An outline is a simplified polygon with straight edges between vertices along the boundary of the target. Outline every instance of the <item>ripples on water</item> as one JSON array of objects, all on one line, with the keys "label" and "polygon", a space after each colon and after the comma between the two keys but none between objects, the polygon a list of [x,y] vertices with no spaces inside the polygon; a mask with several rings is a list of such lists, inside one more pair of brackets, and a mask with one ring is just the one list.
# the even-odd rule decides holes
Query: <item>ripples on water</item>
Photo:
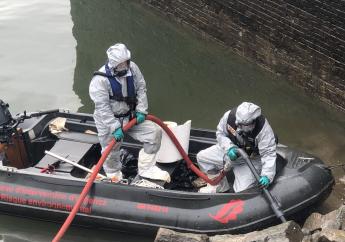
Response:
[{"label": "ripples on water", "polygon": [[25,109],[46,109],[55,106],[67,107],[73,110],[77,110],[80,105],[79,99],[72,89],[74,71],[76,60],[76,54],[75,50],[76,42],[72,34],[72,24],[70,13],[70,3],[67,1],[53,1],[15,0],[7,1],[2,0],[0,4],[0,61],[1,67],[0,80],[1,84],[0,97],[10,103],[12,109],[19,112]]},{"label": "ripples on water", "polygon": [[[58,230],[60,225],[53,223],[44,222],[40,221],[13,217],[12,216],[0,215],[0,242],[44,242],[51,241]],[[150,242],[154,240],[153,236],[143,236],[121,233],[117,233],[113,231],[101,231],[94,228],[88,228],[74,227],[75,226],[68,228],[68,231],[61,241],[66,242],[139,242]]]}]

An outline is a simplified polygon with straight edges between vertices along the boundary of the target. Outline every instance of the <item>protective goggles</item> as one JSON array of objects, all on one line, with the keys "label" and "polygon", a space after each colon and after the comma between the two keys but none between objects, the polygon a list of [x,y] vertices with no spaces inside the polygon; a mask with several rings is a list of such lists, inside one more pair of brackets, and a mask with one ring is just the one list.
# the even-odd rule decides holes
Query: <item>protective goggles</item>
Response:
[{"label": "protective goggles", "polygon": [[247,124],[240,123],[242,124],[237,124],[238,129],[244,132],[251,132],[255,127],[255,122],[250,122],[252,123],[245,123]]}]

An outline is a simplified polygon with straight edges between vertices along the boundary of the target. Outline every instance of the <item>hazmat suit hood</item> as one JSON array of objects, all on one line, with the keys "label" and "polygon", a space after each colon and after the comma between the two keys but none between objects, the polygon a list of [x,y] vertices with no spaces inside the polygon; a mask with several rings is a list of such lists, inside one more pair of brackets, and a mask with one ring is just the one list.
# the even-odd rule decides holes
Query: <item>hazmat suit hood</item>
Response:
[{"label": "hazmat suit hood", "polygon": [[106,52],[108,59],[108,64],[109,68],[113,69],[119,65],[121,63],[130,60],[131,56],[131,52],[127,49],[126,45],[125,45],[121,43],[117,43],[109,48]]},{"label": "hazmat suit hood", "polygon": [[236,125],[245,124],[250,124],[261,115],[261,108],[258,106],[252,103],[248,102],[243,102],[237,107],[236,116]]}]

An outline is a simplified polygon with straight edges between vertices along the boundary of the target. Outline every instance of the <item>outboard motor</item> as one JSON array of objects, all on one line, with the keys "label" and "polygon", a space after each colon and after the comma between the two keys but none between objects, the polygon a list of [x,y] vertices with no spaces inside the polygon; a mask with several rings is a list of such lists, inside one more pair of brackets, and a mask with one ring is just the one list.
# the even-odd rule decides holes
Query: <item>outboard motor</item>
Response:
[{"label": "outboard motor", "polygon": [[13,133],[15,132],[15,129],[18,123],[17,121],[13,119],[11,114],[8,109],[9,105],[0,99],[0,143],[9,143]]},{"label": "outboard motor", "polygon": [[29,166],[29,162],[24,142],[23,134],[21,129],[17,130],[17,127],[21,120],[19,119],[14,119],[8,109],[9,105],[0,99],[0,145],[2,146],[1,153],[2,161],[3,165],[19,168],[24,168]]},{"label": "outboard motor", "polygon": [[8,109],[9,105],[0,99],[0,158],[4,160],[3,164],[14,167],[19,168],[24,168],[28,167],[32,164],[29,160],[26,145],[27,147],[27,134],[22,132],[24,131],[20,128],[18,128],[18,125],[28,119],[35,117],[39,117],[43,115],[50,114],[58,113],[59,109],[50,110],[31,113],[28,116],[25,110],[22,114],[16,115],[14,119]]}]

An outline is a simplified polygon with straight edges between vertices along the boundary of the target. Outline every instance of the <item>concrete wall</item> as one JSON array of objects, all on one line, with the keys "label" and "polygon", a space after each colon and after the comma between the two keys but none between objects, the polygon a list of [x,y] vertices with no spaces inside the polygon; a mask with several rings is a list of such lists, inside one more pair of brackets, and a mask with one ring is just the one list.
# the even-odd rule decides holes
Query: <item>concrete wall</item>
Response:
[{"label": "concrete wall", "polygon": [[193,0],[140,0],[151,7],[206,36],[211,37],[231,48],[234,52],[251,60],[277,74],[283,76],[293,84],[300,86],[309,93],[318,97],[325,102],[340,109],[345,111],[345,0],[324,1],[318,0]]}]

